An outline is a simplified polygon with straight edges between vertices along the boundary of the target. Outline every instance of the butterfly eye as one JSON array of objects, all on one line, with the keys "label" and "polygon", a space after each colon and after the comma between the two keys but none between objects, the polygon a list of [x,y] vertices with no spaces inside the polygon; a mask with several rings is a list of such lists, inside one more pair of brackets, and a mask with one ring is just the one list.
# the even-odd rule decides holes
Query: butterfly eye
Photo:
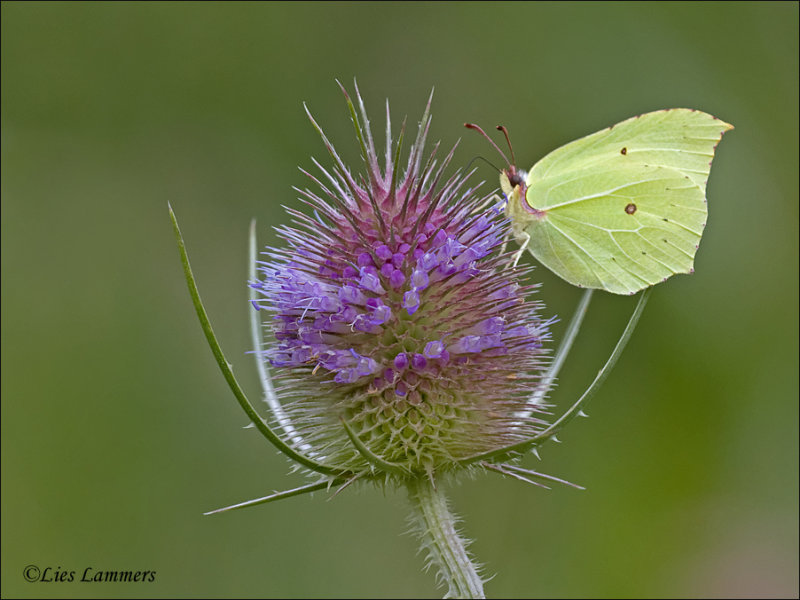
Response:
[{"label": "butterfly eye", "polygon": [[507,172],[508,180],[512,187],[517,187],[525,184],[525,180],[526,176],[524,171],[519,171],[512,165]]}]

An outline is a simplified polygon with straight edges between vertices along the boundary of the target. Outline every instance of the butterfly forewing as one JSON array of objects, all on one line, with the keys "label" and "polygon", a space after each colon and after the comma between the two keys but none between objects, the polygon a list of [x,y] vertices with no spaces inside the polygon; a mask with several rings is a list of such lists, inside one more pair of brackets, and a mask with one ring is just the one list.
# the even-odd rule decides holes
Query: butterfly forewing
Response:
[{"label": "butterfly forewing", "polygon": [[637,163],[672,168],[685,173],[704,190],[710,170],[715,148],[725,131],[730,130],[732,126],[706,113],[689,109],[669,109],[649,113],[628,119],[613,126],[567,144],[549,154],[536,164],[528,175],[528,188],[532,187],[539,180],[592,166],[604,165],[611,168],[620,163]]}]

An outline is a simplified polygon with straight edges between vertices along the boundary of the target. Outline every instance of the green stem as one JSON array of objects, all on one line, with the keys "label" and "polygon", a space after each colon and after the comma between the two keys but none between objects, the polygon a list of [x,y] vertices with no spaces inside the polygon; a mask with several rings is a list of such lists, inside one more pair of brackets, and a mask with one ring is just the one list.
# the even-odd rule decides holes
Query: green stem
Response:
[{"label": "green stem", "polygon": [[454,517],[449,511],[446,498],[442,492],[436,488],[432,480],[420,477],[407,480],[409,496],[414,512],[414,523],[421,539],[423,548],[429,553],[428,560],[438,568],[440,580],[448,585],[447,598],[485,598],[481,579],[467,552],[465,543],[456,530]]}]

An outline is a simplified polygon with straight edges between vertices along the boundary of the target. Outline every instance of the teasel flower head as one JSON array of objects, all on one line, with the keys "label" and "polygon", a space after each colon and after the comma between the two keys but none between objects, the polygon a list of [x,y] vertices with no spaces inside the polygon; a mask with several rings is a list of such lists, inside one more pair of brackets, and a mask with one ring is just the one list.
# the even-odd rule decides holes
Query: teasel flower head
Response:
[{"label": "teasel flower head", "polygon": [[356,86],[357,109],[343,87],[365,168],[363,175],[350,172],[310,113],[334,164],[327,169],[314,160],[322,176],[306,173],[314,188],[297,189],[308,210],[287,209],[293,224],[276,230],[286,245],[265,251],[266,261],[256,262],[255,222],[251,227],[250,253],[251,322],[261,380],[271,417],[263,419],[240,387],[215,335],[199,292],[176,215],[169,210],[190,296],[211,351],[235,398],[254,426],[273,446],[316,477],[312,483],[207,512],[217,514],[335,487],[336,493],[358,480],[406,488],[412,509],[411,526],[448,597],[484,598],[484,579],[457,527],[439,480],[448,475],[478,470],[488,471],[546,488],[542,481],[579,486],[520,466],[519,458],[555,437],[575,416],[586,416],[582,409],[610,373],[635,329],[651,291],[644,290],[613,352],[584,393],[550,425],[542,419],[550,407],[543,403],[576,337],[593,292],[585,290],[552,362],[544,346],[553,320],[540,318],[541,304],[529,299],[536,286],[520,283],[530,270],[516,266],[524,247],[512,254],[503,252],[511,229],[496,196],[481,197],[468,182],[470,172],[444,176],[456,148],[437,160],[438,143],[426,157],[424,146],[430,125],[430,99],[402,165],[405,123],[393,143],[387,102],[385,152],[381,165],[364,105]]},{"label": "teasel flower head", "polygon": [[430,99],[403,164],[404,125],[393,143],[387,102],[385,151],[380,159],[358,88],[355,105],[342,87],[349,107],[365,168],[363,175],[349,170],[312,116],[308,113],[334,163],[329,169],[314,161],[321,175],[306,173],[312,187],[297,190],[308,210],[287,209],[293,224],[276,228],[285,245],[268,249],[252,287],[259,293],[254,307],[261,310],[268,344],[262,355],[268,363],[281,405],[273,425],[284,430],[291,445],[316,461],[344,472],[367,474],[375,479],[438,474],[457,470],[467,459],[531,439],[545,427],[537,415],[542,406],[529,401],[548,360],[543,344],[549,338],[549,321],[539,317],[540,305],[528,299],[535,287],[519,283],[526,269],[510,267],[509,256],[500,251],[510,226],[494,201],[478,195],[463,172],[444,177],[455,147],[442,159],[437,158],[438,143],[427,157],[424,148],[430,125]]}]

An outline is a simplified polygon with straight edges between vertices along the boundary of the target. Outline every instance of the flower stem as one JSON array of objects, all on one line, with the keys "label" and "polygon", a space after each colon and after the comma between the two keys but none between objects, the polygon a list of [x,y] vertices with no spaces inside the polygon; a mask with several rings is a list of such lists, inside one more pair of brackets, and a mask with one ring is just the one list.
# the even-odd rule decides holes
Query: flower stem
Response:
[{"label": "flower stem", "polygon": [[454,516],[448,509],[447,500],[442,491],[436,488],[432,480],[422,477],[408,479],[409,497],[414,510],[413,523],[421,539],[422,546],[428,553],[428,561],[439,570],[438,579],[449,586],[445,598],[485,598],[482,581],[466,550],[466,544],[456,530]]}]

